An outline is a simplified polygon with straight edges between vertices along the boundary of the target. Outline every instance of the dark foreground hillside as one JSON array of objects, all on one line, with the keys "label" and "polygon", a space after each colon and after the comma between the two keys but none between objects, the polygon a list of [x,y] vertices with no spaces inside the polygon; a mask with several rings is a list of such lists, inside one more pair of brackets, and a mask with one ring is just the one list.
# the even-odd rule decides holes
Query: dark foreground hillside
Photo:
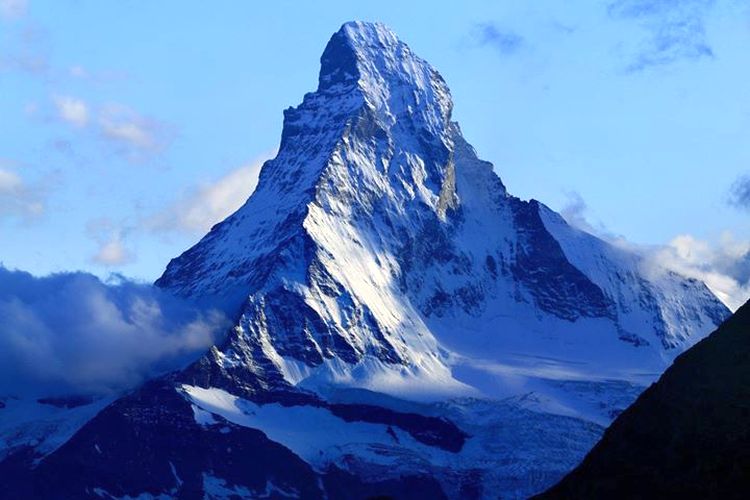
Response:
[{"label": "dark foreground hillside", "polygon": [[747,303],[711,335],[677,358],[673,366],[612,424],[602,439],[577,468],[540,498],[747,498],[750,493],[750,303]]}]

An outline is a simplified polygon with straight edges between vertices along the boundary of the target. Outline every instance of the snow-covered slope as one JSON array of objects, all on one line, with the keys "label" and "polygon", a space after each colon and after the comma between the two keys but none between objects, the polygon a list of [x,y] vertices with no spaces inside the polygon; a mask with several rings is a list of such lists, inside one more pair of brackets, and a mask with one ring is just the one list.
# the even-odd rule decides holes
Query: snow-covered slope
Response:
[{"label": "snow-covered slope", "polygon": [[321,58],[319,85],[298,107],[286,110],[279,154],[263,166],[256,191],[238,211],[212,229],[199,243],[171,262],[156,284],[177,294],[220,305],[237,321],[225,340],[188,368],[149,384],[107,407],[10,491],[45,497],[41,484],[58,480],[71,462],[87,473],[68,476],[59,487],[73,496],[203,495],[219,498],[230,494],[343,498],[417,492],[435,497],[524,497],[550,486],[581,459],[611,420],[681,352],[715,328],[730,313],[700,282],[646,267],[640,257],[572,227],[543,204],[510,196],[491,164],[480,159],[451,118],[452,104],[449,88],[437,72],[381,24],[347,23],[332,37]]},{"label": "snow-covered slope", "polygon": [[678,354],[720,323],[729,312],[702,283],[672,274],[649,276],[638,257],[567,225],[559,216],[536,201],[525,202],[509,195],[490,164],[479,159],[451,117],[452,103],[449,90],[438,73],[381,24],[349,23],[333,36],[322,57],[318,91],[307,95],[300,106],[287,110],[278,157],[264,164],[257,189],[242,208],[216,227],[196,245],[171,263],[157,285],[191,297],[219,297],[239,319],[227,343],[211,353],[211,361],[219,370],[250,371],[269,381],[314,387],[332,382],[414,397],[478,393],[472,380],[457,374],[456,366],[469,364],[475,372],[480,365],[535,365],[540,357],[553,358],[584,376],[617,377],[646,372],[656,375]]}]

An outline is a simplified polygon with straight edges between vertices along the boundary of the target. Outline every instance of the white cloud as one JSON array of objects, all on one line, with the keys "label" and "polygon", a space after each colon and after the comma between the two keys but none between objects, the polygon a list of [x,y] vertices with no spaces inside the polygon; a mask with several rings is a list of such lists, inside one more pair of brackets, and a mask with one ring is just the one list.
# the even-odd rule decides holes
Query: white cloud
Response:
[{"label": "white cloud", "polygon": [[263,160],[257,160],[251,163],[230,171],[213,182],[204,184],[193,189],[184,196],[147,220],[145,226],[161,231],[172,231],[177,230],[193,234],[205,233],[215,224],[221,221],[238,209],[249,197],[256,187],[260,170],[263,164]]},{"label": "white cloud", "polygon": [[121,279],[116,283],[107,285],[92,275],[83,273],[69,273],[40,277],[0,267],[0,323],[2,330],[0,337],[0,396],[16,395],[25,396],[107,393],[132,388],[147,378],[179,367],[202,353],[220,337],[228,326],[226,318],[218,312],[200,308],[149,285],[142,285]]},{"label": "white cloud", "polygon": [[13,192],[19,189],[23,185],[21,178],[16,174],[7,170],[0,170],[0,193],[8,193]]},{"label": "white cloud", "polygon": [[655,248],[645,255],[653,265],[669,269],[683,275],[701,280],[731,309],[735,310],[750,298],[750,242],[737,240],[729,233],[724,233],[716,245],[687,234],[677,236],[666,245]]},{"label": "white cloud", "polygon": [[648,246],[634,244],[622,236],[615,235],[600,223],[596,225],[590,223],[586,217],[587,205],[579,193],[569,193],[570,201],[560,212],[569,224],[605,240],[614,245],[642,255],[645,259],[645,267],[649,273],[658,273],[669,270],[684,276],[701,280],[726,305],[733,311],[750,299],[750,241],[737,241],[730,232],[725,232],[717,243],[711,243],[688,234],[678,235],[666,244]]},{"label": "white cloud", "polygon": [[0,216],[7,215],[13,216],[32,217],[41,215],[44,211],[44,190],[42,186],[37,184],[28,184],[15,172],[2,166],[13,162],[0,160]]},{"label": "white cloud", "polygon": [[94,107],[82,99],[69,96],[56,96],[52,98],[57,118],[83,132],[88,132],[92,137],[129,161],[142,162],[158,156],[171,142],[174,136],[172,128],[165,124],[152,118],[142,115],[127,107],[119,104],[108,104]]},{"label": "white cloud", "polygon": [[77,127],[84,127],[87,125],[89,118],[89,112],[88,105],[83,100],[68,96],[56,96],[54,101],[59,118]]},{"label": "white cloud", "polygon": [[17,18],[23,16],[26,12],[28,5],[28,0],[0,0],[0,17],[4,18],[9,19]]},{"label": "white cloud", "polygon": [[89,77],[89,73],[83,66],[79,65],[74,65],[68,68],[68,72],[71,77],[85,79]]},{"label": "white cloud", "polygon": [[91,261],[97,264],[107,267],[115,267],[124,265],[135,261],[135,256],[127,247],[125,243],[125,237],[129,229],[117,225],[108,218],[101,218],[89,221],[87,225],[87,231],[90,237],[96,241],[99,246],[95,254],[91,257]]},{"label": "white cloud", "polygon": [[97,253],[92,258],[93,262],[106,266],[120,266],[131,262],[134,260],[134,256],[126,249],[122,239],[118,234],[111,239],[102,243]]},{"label": "white cloud", "polygon": [[172,140],[173,134],[169,127],[159,121],[139,114],[131,109],[121,105],[110,104],[103,107],[99,113],[98,129],[101,135],[116,147],[117,151],[133,161],[141,161],[152,155],[159,154]]}]

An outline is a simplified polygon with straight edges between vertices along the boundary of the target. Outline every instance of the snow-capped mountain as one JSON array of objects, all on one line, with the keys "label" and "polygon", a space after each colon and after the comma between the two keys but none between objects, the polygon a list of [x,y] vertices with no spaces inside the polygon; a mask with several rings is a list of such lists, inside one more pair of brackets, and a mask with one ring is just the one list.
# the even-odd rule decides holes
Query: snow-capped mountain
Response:
[{"label": "snow-capped mountain", "polygon": [[601,435],[604,427],[682,352],[720,324],[730,313],[701,282],[648,266],[639,256],[570,226],[560,216],[537,201],[523,201],[509,194],[490,163],[480,160],[451,117],[452,99],[442,76],[382,24],[346,23],[331,39],[322,56],[318,89],[286,112],[278,155],[263,166],[257,188],[245,205],[170,264],[156,284],[177,294],[218,305],[237,321],[225,340],[188,368],[155,381],[109,405],[56,450],[35,451],[33,444],[0,464],[0,476],[19,476],[13,494],[66,497],[207,496],[213,498],[279,496],[347,498],[380,494],[438,497],[527,496],[550,486],[577,463]]},{"label": "snow-capped mountain", "polygon": [[237,326],[226,346],[213,351],[211,362],[220,369],[254,370],[264,378],[294,385],[340,383],[394,393],[436,390],[458,394],[472,392],[452,368],[461,358],[508,362],[508,354],[555,357],[595,366],[613,376],[617,370],[662,371],[675,355],[720,323],[728,312],[702,283],[672,274],[648,276],[638,257],[567,225],[560,216],[536,201],[526,202],[509,195],[490,163],[480,160],[451,118],[452,104],[449,89],[438,73],[381,24],[351,23],[334,35],[322,56],[318,91],[307,95],[300,106],[287,110],[279,153],[263,167],[257,189],[246,204],[170,265],[156,284],[188,297],[221,296],[227,304],[239,304]]}]

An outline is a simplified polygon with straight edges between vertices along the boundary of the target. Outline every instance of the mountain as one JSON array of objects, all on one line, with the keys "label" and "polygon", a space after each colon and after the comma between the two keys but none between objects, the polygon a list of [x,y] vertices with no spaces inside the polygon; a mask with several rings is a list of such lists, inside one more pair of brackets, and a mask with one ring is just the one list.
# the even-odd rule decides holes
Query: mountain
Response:
[{"label": "mountain", "polygon": [[676,354],[714,328],[729,314],[726,308],[698,281],[648,270],[638,257],[567,225],[562,218],[537,201],[524,202],[510,195],[490,164],[479,159],[451,118],[452,104],[449,89],[438,73],[381,24],[348,24],[332,37],[322,56],[318,91],[306,95],[300,107],[287,109],[278,157],[264,164],[256,190],[246,204],[168,266],[157,285],[184,296],[219,300],[240,318],[226,346],[214,351],[206,366],[288,386],[339,382],[395,394],[409,393],[416,383],[447,394],[471,393],[454,369],[458,358],[520,365],[520,356],[545,356],[588,364],[609,377],[632,368],[660,373]]},{"label": "mountain", "polygon": [[716,331],[680,356],[656,383],[647,389],[609,428],[602,439],[579,466],[561,482],[539,498],[745,498],[750,490],[750,343],[750,304],[745,304]]},{"label": "mountain", "polygon": [[509,194],[490,163],[480,160],[451,117],[452,99],[443,78],[382,24],[347,22],[331,39],[322,55],[318,89],[286,112],[278,155],[263,166],[256,190],[245,204],[186,252],[171,262],[156,285],[181,296],[222,308],[236,322],[223,341],[185,369],[150,382],[106,406],[54,449],[39,449],[32,439],[14,447],[0,465],[0,477],[13,478],[7,494],[45,498],[152,496],[191,498],[263,497],[352,498],[383,495],[402,497],[523,497],[544,490],[573,468],[600,437],[605,426],[680,354],[723,321],[730,313],[702,283],[655,267],[640,256],[568,225],[559,215],[537,201],[523,201]]}]

